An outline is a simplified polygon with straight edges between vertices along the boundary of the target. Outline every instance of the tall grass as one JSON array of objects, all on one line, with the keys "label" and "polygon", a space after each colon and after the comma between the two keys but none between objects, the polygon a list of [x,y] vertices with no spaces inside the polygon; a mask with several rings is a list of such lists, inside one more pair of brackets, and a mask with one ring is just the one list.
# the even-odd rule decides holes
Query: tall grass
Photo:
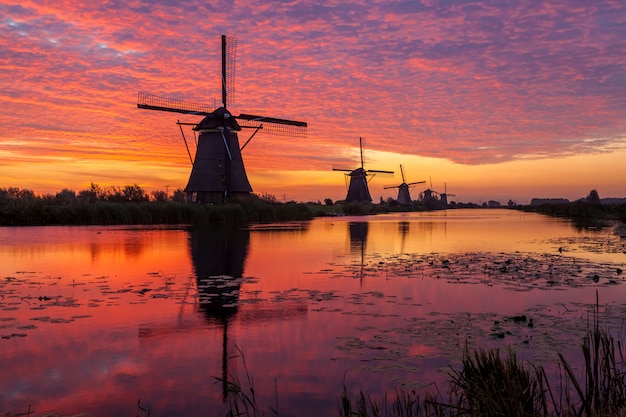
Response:
[{"label": "tall grass", "polygon": [[76,201],[70,204],[61,204],[39,200],[0,204],[0,226],[66,225],[111,225],[196,224],[217,222],[222,223],[237,223],[269,221],[307,220],[314,216],[305,204],[289,203],[272,203],[260,201],[236,202],[220,205],[204,205],[175,202],[142,202]]}]

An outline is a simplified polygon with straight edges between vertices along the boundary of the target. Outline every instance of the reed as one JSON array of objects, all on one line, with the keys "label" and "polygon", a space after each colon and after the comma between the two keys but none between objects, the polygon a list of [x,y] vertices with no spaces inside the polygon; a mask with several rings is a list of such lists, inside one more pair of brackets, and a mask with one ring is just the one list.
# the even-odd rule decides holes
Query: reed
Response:
[{"label": "reed", "polygon": [[292,220],[307,220],[313,218],[313,213],[306,204],[268,202],[254,198],[249,201],[233,202],[217,205],[203,205],[178,202],[139,201],[135,202],[103,201],[99,200],[93,201],[76,199],[60,202],[57,199],[32,198],[6,199],[0,202],[0,226],[82,225],[135,225],[176,224],[233,223],[287,221]]},{"label": "reed", "polygon": [[345,387],[340,400],[340,415],[344,417],[350,416],[369,417],[383,416],[392,417],[419,416],[462,417],[493,417],[497,416],[522,417],[589,417],[626,416],[626,370],[622,341],[616,341],[609,332],[601,328],[598,320],[599,304],[596,298],[596,305],[587,335],[583,338],[581,349],[583,359],[582,378],[578,377],[570,364],[561,353],[557,353],[559,360],[558,382],[556,387],[552,386],[543,367],[519,360],[512,349],[508,347],[506,356],[502,357],[498,348],[474,351],[465,350],[460,371],[452,370],[450,374],[449,388],[445,399],[437,392],[427,392],[421,401],[416,392],[399,391],[389,407],[386,397],[380,406],[361,390],[353,401],[347,396]]}]

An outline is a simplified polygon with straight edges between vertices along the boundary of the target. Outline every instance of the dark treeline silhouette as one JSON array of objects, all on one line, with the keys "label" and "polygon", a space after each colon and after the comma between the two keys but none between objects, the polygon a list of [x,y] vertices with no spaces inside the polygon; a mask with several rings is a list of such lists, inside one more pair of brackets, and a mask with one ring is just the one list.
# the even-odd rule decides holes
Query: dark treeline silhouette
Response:
[{"label": "dark treeline silhouette", "polygon": [[149,194],[138,185],[102,187],[92,183],[90,187],[77,193],[73,190],[65,189],[55,194],[37,195],[31,190],[12,187],[0,189],[0,226],[63,225],[123,225],[146,224],[196,224],[217,222],[224,223],[241,223],[259,221],[280,221],[309,219],[313,217],[312,213],[306,205],[294,203],[279,203],[266,198],[253,195],[248,201],[240,202],[234,201],[219,205],[189,204],[185,202],[185,193],[178,188],[170,195],[165,191],[155,191]]},{"label": "dark treeline silhouette", "polygon": [[[596,189],[592,189],[587,196],[576,201],[570,202],[564,199],[535,199],[533,204],[526,206],[515,206],[513,208],[555,216],[577,219],[610,220],[619,220],[626,223],[626,203],[611,203],[603,202]],[[623,200],[621,199],[609,199],[609,201],[614,200]]]}]

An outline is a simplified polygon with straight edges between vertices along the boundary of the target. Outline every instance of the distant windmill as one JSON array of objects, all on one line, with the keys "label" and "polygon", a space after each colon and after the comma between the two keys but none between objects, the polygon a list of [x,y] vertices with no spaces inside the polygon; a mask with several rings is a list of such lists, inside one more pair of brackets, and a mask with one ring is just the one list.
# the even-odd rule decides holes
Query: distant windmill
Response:
[{"label": "distant windmill", "polygon": [[398,188],[398,195],[397,199],[398,203],[405,205],[411,204],[411,200],[409,188],[410,186],[418,184],[425,183],[425,181],[422,181],[407,183],[405,179],[403,167],[404,166],[400,165],[400,169],[402,178],[402,182],[400,185],[384,187],[384,189]]},{"label": "distant windmill", "polygon": [[423,197],[424,201],[436,201],[438,198],[438,192],[433,190],[432,182],[432,178],[430,176],[429,178],[430,186],[431,187],[423,191]]},{"label": "distant windmill", "polygon": [[447,185],[444,181],[444,193],[440,194],[440,200],[441,200],[443,204],[448,205],[448,202],[447,197],[450,196],[457,196],[454,194],[448,194],[447,191]]},{"label": "distant windmill", "polygon": [[371,175],[372,179],[376,173],[394,174],[394,171],[372,170],[365,170],[364,167],[362,141],[362,137],[359,138],[360,150],[360,158],[361,166],[355,170],[347,169],[333,168],[334,171],[340,171],[349,172],[349,174],[345,174],[350,177],[350,181],[347,196],[345,200],[347,202],[371,202],[372,200],[370,193],[369,193],[367,176]]},{"label": "distant windmill", "polygon": [[[137,106],[143,109],[156,110],[204,116],[200,123],[191,123],[199,134],[193,167],[185,190],[188,202],[207,203],[216,203],[223,202],[225,198],[246,198],[253,190],[248,180],[243,161],[241,151],[261,128],[268,133],[302,137],[306,135],[307,122],[303,122],[246,114],[232,115],[227,108],[227,98],[234,93],[234,76],[235,70],[236,38],[221,35],[222,55],[222,107],[213,110],[209,105],[160,97],[144,92],[139,92]],[[240,149],[237,133],[244,128],[254,129],[251,135]],[[191,154],[187,148],[190,158]]]}]

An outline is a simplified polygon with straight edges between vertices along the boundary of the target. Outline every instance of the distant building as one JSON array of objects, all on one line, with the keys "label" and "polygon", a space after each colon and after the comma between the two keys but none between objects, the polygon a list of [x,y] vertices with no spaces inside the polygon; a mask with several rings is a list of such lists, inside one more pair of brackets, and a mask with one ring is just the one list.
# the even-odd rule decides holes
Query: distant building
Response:
[{"label": "distant building", "polygon": [[501,207],[501,206],[500,202],[493,200],[489,200],[487,204],[488,207],[491,208],[496,208]]}]

